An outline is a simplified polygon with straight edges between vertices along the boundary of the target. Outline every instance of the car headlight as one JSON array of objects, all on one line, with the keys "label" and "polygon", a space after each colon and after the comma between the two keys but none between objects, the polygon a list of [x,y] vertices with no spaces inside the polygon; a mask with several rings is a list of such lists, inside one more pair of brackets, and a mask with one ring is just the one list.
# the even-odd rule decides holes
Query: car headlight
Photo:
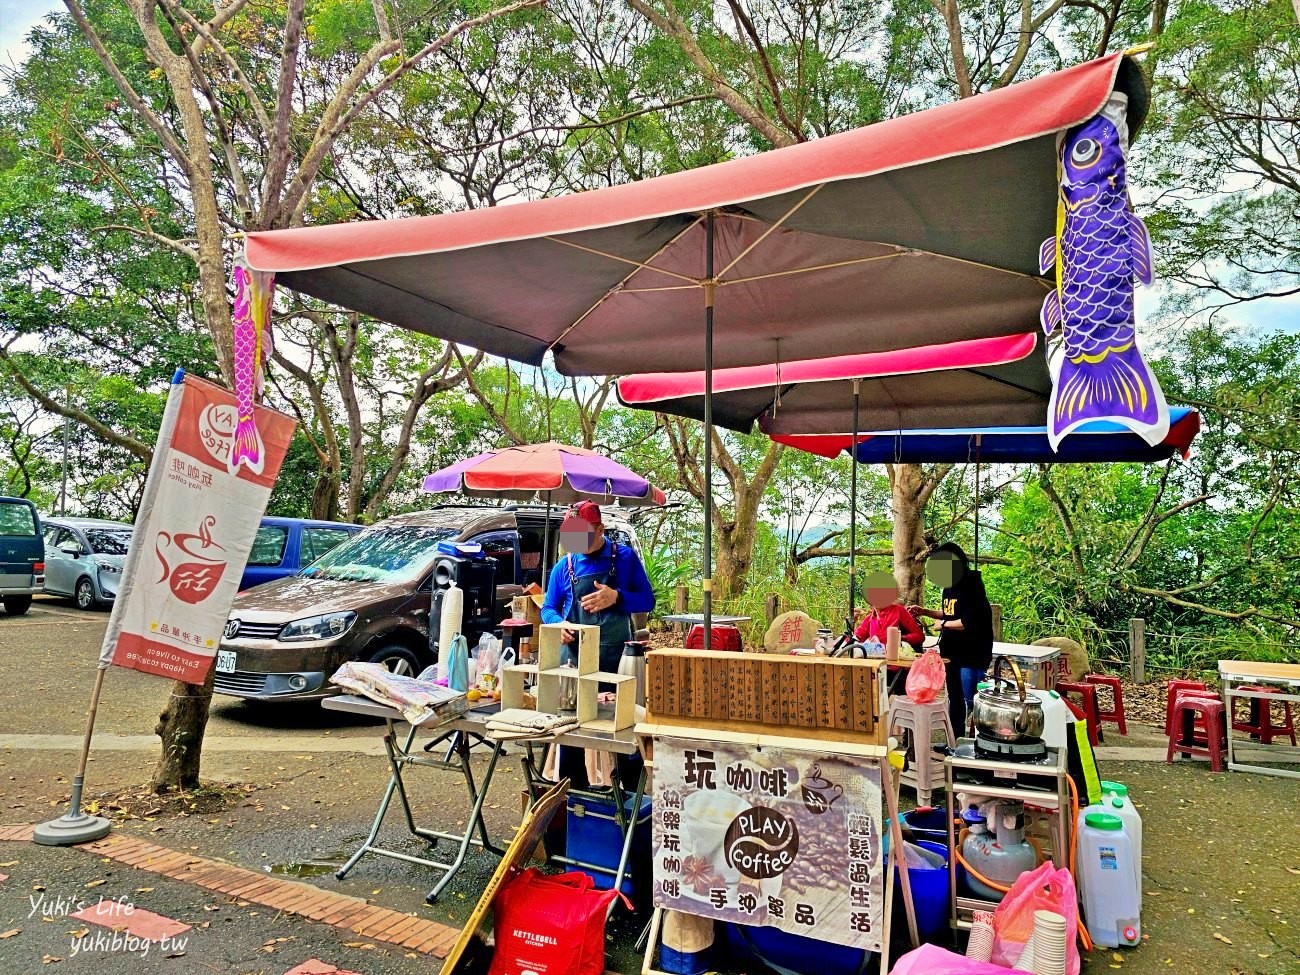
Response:
[{"label": "car headlight", "polygon": [[356,619],[356,612],[348,611],[317,616],[291,622],[282,629],[278,637],[279,641],[299,641],[333,639],[345,634]]},{"label": "car headlight", "polygon": [[108,574],[120,574],[122,570],[121,566],[107,563],[99,563],[99,571]]}]

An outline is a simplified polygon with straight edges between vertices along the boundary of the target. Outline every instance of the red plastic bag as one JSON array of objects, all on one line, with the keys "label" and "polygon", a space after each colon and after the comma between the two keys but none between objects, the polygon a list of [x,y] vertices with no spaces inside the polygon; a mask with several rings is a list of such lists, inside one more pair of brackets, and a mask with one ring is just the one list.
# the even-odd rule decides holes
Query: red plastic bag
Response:
[{"label": "red plastic bag", "polygon": [[994,943],[991,958],[992,963],[1013,966],[1033,934],[1035,910],[1052,911],[1064,917],[1066,922],[1066,975],[1079,975],[1080,961],[1077,943],[1078,931],[1078,917],[1076,889],[1068,868],[1057,869],[1052,861],[1046,861],[1035,870],[1021,874],[994,912]]},{"label": "red plastic bag", "polygon": [[555,876],[542,875],[535,867],[521,873],[503,887],[493,901],[496,948],[488,975],[602,975],[605,969],[605,931],[606,911],[611,900],[621,895],[615,890],[596,891],[591,877],[579,871]]},{"label": "red plastic bag", "polygon": [[906,696],[913,702],[922,704],[934,701],[946,685],[946,675],[943,662],[937,649],[932,647],[915,659],[906,678]]}]

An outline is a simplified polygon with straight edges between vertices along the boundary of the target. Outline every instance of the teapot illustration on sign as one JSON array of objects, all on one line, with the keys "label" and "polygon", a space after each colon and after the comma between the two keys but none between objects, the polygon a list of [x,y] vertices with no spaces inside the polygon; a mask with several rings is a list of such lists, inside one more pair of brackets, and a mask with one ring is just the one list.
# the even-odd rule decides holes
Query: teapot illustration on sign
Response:
[{"label": "teapot illustration on sign", "polygon": [[[197,533],[178,533],[174,535],[165,531],[158,532],[154,549],[163,570],[157,583],[167,582],[173,595],[179,600],[192,605],[200,603],[211,595],[224,573],[227,563],[224,559],[216,556],[225,550],[213,540],[211,530],[217,519],[209,514],[201,522]],[[190,559],[171,566],[165,553],[170,549],[174,558],[184,557]]]},{"label": "teapot illustration on sign", "polygon": [[807,809],[812,813],[819,815],[828,811],[833,804],[843,795],[843,788],[822,776],[820,766],[814,763],[809,770],[809,774],[801,784],[802,798]]}]

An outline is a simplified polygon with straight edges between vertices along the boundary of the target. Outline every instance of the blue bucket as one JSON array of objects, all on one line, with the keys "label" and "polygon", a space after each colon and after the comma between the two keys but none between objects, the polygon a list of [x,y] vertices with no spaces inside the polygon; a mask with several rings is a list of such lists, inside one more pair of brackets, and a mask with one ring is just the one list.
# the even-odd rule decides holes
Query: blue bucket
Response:
[{"label": "blue bucket", "polygon": [[[949,855],[946,843],[937,843],[926,840],[918,840],[918,846],[944,857],[944,869],[909,870],[909,885],[911,889],[920,940],[924,943],[941,940],[938,936],[946,932],[949,922],[950,891],[947,865]],[[895,901],[897,914],[894,922],[897,930],[906,930],[905,907],[902,897],[900,872],[895,866]]]},{"label": "blue bucket", "polygon": [[867,952],[784,932],[776,928],[725,923],[718,926],[726,939],[729,967],[763,964],[781,971],[807,975],[860,975],[871,957]]},{"label": "blue bucket", "polygon": [[911,829],[917,839],[943,844],[945,848],[948,840],[947,825],[947,811],[941,807],[922,807],[900,814],[900,820],[903,825]]}]

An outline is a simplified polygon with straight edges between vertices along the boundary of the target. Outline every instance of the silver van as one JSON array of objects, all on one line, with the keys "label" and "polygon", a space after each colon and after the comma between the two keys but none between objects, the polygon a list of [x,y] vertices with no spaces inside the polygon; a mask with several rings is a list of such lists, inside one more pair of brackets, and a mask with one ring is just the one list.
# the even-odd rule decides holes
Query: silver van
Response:
[{"label": "silver van", "polygon": [[122,576],[122,569],[133,533],[133,525],[107,520],[59,517],[42,519],[45,545],[45,593],[72,597],[79,609],[90,610],[112,602],[116,597]]}]

